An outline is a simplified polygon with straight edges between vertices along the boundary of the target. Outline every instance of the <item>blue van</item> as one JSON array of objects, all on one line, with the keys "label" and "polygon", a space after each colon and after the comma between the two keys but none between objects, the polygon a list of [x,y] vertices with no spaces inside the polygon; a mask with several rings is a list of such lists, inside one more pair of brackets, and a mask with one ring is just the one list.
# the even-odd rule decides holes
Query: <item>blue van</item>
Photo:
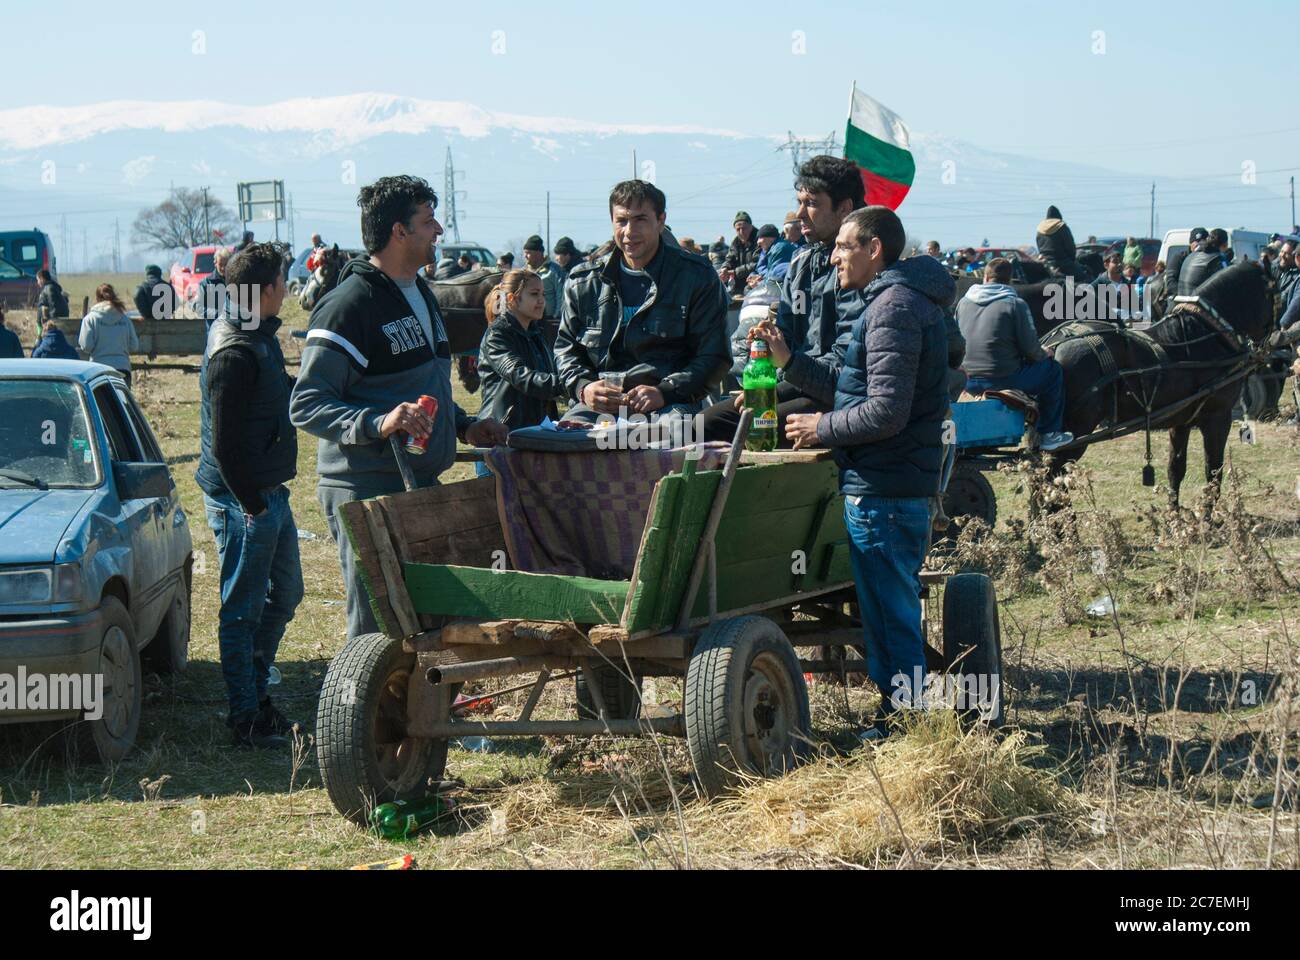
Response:
[{"label": "blue van", "polygon": [[49,236],[41,230],[34,228],[30,230],[12,231],[0,231],[0,259],[6,260],[20,269],[23,273],[34,276],[40,269],[48,269],[52,275],[57,276],[57,266],[54,248]]}]

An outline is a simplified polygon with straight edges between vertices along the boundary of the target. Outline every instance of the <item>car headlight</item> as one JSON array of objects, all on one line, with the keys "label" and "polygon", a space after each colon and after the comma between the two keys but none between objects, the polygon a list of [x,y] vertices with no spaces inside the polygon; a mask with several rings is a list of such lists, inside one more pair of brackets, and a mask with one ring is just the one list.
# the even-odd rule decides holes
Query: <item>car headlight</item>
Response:
[{"label": "car headlight", "polygon": [[76,602],[81,601],[83,594],[83,580],[81,566],[79,561],[54,565],[54,577],[53,599],[55,603]]},{"label": "car headlight", "polygon": [[0,605],[27,605],[53,603],[75,602],[81,599],[83,592],[80,562],[72,562],[51,566],[29,567],[0,570]]},{"label": "car headlight", "polygon": [[38,604],[50,602],[52,597],[53,579],[53,567],[40,567],[12,569],[0,571],[0,604]]}]

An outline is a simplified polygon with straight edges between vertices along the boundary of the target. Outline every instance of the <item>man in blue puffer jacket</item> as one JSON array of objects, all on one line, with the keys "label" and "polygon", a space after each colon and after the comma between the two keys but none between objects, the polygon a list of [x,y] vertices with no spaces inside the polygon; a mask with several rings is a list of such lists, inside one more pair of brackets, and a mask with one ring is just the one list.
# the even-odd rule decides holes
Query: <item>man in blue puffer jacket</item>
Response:
[{"label": "man in blue puffer jacket", "polygon": [[858,209],[844,218],[832,256],[841,289],[861,290],[864,309],[854,324],[837,385],[833,411],[788,416],[786,431],[796,448],[819,445],[832,447],[839,467],[851,556],[864,628],[865,653],[869,674],[882,693],[881,713],[865,740],[887,735],[892,728],[885,721],[899,708],[917,705],[925,673],[919,574],[930,542],[930,503],[940,490],[943,423],[948,409],[946,309],[955,295],[955,282],[938,261],[925,256],[900,260],[907,237],[897,214],[883,206]]}]

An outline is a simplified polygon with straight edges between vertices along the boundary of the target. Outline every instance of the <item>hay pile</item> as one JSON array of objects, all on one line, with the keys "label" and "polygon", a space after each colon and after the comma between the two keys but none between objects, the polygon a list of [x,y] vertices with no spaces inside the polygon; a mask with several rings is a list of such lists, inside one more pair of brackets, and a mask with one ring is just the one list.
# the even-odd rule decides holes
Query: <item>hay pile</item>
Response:
[{"label": "hay pile", "polygon": [[1028,765],[1043,749],[1029,744],[1024,734],[1013,732],[999,739],[979,730],[963,732],[953,711],[934,711],[918,718],[903,735],[843,758],[824,756],[779,779],[757,781],[708,808],[691,810],[694,842],[737,850],[797,849],[861,864],[915,857],[995,834],[1020,823],[1073,820],[1084,810],[1078,797],[1060,785],[1048,770]]}]

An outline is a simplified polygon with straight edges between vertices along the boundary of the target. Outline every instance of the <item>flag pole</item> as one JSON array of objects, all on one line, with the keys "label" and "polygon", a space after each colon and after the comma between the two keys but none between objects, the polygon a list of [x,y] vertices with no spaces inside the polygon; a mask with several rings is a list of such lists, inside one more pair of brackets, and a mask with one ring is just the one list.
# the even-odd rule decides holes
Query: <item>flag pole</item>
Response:
[{"label": "flag pole", "polygon": [[[851,122],[853,105],[856,95],[856,78],[852,82],[849,107],[846,122],[846,130],[847,132],[847,125]],[[847,158],[847,134],[846,132],[845,150],[845,155]]]}]

